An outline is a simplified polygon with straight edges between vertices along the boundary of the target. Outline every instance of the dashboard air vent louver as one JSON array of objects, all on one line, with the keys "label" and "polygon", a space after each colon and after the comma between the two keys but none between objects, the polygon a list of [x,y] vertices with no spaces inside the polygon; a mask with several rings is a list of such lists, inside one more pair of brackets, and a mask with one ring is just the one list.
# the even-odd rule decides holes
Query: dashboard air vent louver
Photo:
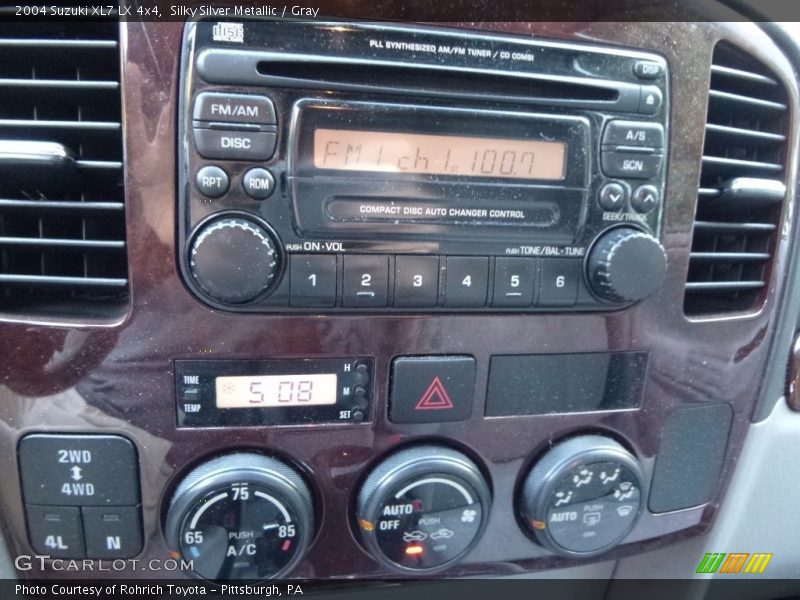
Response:
[{"label": "dashboard air vent louver", "polygon": [[121,108],[119,29],[117,22],[0,24],[0,311],[94,317],[110,316],[125,305],[128,293],[124,207]]},{"label": "dashboard air vent louver", "polygon": [[785,90],[774,75],[759,62],[725,42],[720,42],[714,50],[700,185],[684,306],[687,315],[697,315],[751,310],[763,299],[776,242],[785,192],[784,177],[786,138],[789,118]]}]

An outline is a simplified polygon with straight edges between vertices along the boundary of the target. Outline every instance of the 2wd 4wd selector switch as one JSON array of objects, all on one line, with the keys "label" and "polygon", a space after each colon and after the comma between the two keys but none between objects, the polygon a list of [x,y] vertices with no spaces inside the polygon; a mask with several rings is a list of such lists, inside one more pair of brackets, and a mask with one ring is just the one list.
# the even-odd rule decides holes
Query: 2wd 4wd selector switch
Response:
[{"label": "2wd 4wd selector switch", "polygon": [[641,470],[634,456],[615,440],[597,435],[586,435],[568,440],[555,446],[540,459],[523,481],[519,502],[521,520],[539,543],[558,554],[566,556],[593,556],[604,552],[616,545],[631,531],[637,520],[643,503]]},{"label": "2wd 4wd selector switch", "polygon": [[487,522],[491,500],[488,486],[476,465],[463,453],[445,447],[427,445],[404,449],[378,465],[365,481],[358,496],[357,519],[363,542],[376,559],[393,570],[404,572],[431,572],[445,568],[460,559],[478,542]]}]

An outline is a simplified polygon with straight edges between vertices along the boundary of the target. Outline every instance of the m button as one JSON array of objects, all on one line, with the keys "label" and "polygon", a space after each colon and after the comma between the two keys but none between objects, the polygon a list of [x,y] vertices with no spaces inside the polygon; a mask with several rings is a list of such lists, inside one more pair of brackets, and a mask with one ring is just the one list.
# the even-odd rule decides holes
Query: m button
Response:
[{"label": "m button", "polygon": [[426,357],[399,357],[393,361],[389,410],[389,420],[394,423],[429,423],[467,420],[471,415],[474,398],[476,362],[472,356],[430,356]]}]

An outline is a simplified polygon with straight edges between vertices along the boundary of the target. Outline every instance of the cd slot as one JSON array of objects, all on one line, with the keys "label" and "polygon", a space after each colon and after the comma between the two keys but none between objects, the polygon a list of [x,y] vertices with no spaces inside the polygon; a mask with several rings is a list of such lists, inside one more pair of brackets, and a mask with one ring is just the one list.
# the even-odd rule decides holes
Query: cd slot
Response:
[{"label": "cd slot", "polygon": [[327,89],[448,98],[463,98],[527,104],[597,108],[622,111],[637,111],[641,86],[624,82],[523,71],[499,71],[462,67],[329,56],[305,55],[264,51],[215,49],[206,49],[197,56],[198,74],[209,83],[251,85],[312,89]]}]

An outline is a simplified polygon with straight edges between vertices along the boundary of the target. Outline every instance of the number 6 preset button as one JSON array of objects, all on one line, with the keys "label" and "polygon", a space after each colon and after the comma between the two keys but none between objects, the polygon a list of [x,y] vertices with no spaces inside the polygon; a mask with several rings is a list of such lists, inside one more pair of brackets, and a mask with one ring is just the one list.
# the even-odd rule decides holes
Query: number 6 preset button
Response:
[{"label": "number 6 preset button", "polygon": [[388,267],[389,263],[388,256],[370,255],[344,255],[344,262],[343,295],[342,293],[343,307],[385,307],[388,302]]},{"label": "number 6 preset button", "polygon": [[445,275],[445,299],[444,303],[445,307],[464,308],[482,307],[486,305],[488,285],[488,257],[447,257]]}]

